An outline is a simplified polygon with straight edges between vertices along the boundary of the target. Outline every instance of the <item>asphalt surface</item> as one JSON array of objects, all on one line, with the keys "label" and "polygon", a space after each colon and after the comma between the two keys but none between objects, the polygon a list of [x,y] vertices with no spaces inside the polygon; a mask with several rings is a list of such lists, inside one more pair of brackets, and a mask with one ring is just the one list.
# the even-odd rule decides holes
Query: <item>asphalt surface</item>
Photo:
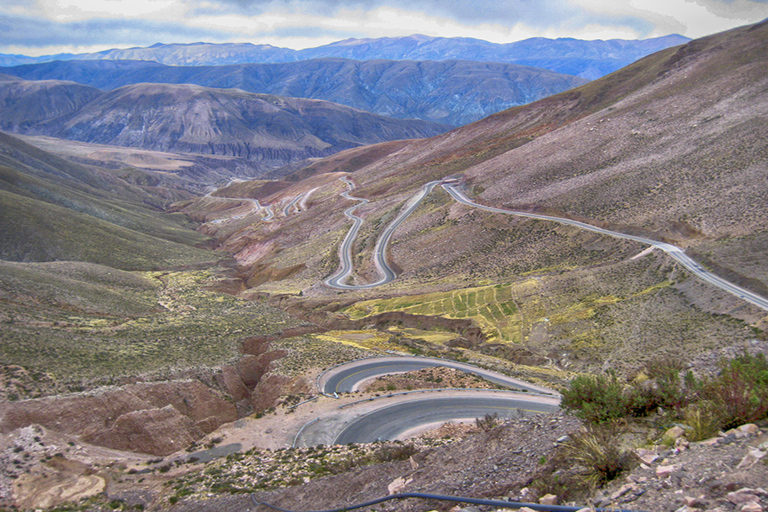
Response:
[{"label": "asphalt surface", "polygon": [[559,398],[508,391],[464,389],[460,390],[424,391],[412,392],[406,395],[390,395],[346,405],[331,413],[309,422],[301,428],[294,441],[294,446],[301,447],[307,446],[373,442],[377,440],[391,440],[412,435],[415,429],[436,426],[446,422],[465,420],[469,421],[496,413],[501,419],[528,413],[544,413],[558,410]]},{"label": "asphalt surface", "polygon": [[496,414],[501,418],[510,418],[522,411],[529,412],[552,412],[557,410],[557,406],[545,403],[505,396],[492,397],[464,396],[452,396],[448,397],[439,397],[421,398],[385,407],[360,417],[347,426],[335,439],[333,444],[368,443],[380,440],[393,440],[410,430],[422,426],[443,423],[448,421],[471,420],[483,417],[487,414]]},{"label": "asphalt surface", "polygon": [[574,220],[538,214],[514,211],[487,206],[472,201],[452,184],[442,184],[443,188],[458,202],[473,207],[492,212],[557,222],[577,227],[586,230],[618,238],[631,240],[646,244],[663,251],[687,269],[698,278],[765,310],[768,310],[768,299],[738,286],[708,271],[693,259],[686,255],[682,249],[673,245],[642,237],[609,230]]},{"label": "asphalt surface", "polygon": [[360,203],[344,211],[345,215],[352,220],[353,224],[344,239],[339,249],[340,263],[340,269],[332,276],[324,281],[327,286],[338,289],[346,289],[350,290],[365,289],[380,286],[393,280],[396,276],[395,272],[386,261],[386,250],[393,233],[402,222],[412,213],[440,181],[435,181],[428,183],[422,187],[421,191],[409,201],[394,221],[387,226],[377,241],[374,251],[374,263],[382,277],[376,282],[358,285],[350,285],[345,283],[353,271],[352,256],[352,246],[362,224],[364,220],[353,213],[356,209],[368,203],[367,199],[354,197],[349,194],[354,189],[354,185],[347,177],[340,178],[350,188],[341,195],[350,200],[358,201]]},{"label": "asphalt surface", "polygon": [[285,216],[286,217],[290,215],[290,211],[292,207],[293,207],[302,199],[305,194],[300,194],[291,200],[283,209],[283,216]]},{"label": "asphalt surface", "polygon": [[321,375],[318,379],[318,386],[320,391],[325,394],[343,393],[356,391],[359,385],[367,380],[390,374],[403,373],[431,367],[447,367],[478,376],[496,384],[512,389],[536,393],[551,394],[557,394],[552,390],[538,386],[492,371],[467,364],[445,359],[407,356],[378,357],[354,361],[332,368]]}]

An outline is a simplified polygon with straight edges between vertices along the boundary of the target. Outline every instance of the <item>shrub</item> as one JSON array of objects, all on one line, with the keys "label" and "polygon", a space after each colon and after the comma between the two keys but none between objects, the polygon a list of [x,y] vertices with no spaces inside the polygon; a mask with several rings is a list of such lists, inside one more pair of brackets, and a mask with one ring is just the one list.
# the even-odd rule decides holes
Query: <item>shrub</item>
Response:
[{"label": "shrub", "polygon": [[768,362],[763,354],[752,356],[748,354],[743,354],[723,364],[719,376],[706,382],[703,387],[703,395],[712,401],[715,407],[721,413],[721,427],[727,429],[765,418],[768,414]]},{"label": "shrub", "polygon": [[646,416],[660,407],[673,410],[678,412],[690,403],[692,397],[695,393],[695,387],[696,381],[690,373],[681,381],[680,374],[682,366],[679,362],[662,359],[656,359],[647,364],[643,373],[633,381],[630,390],[625,392],[628,396],[628,403],[629,411],[632,416]]},{"label": "shrub", "polygon": [[401,445],[394,444],[383,446],[374,452],[374,459],[380,462],[398,461],[407,459],[419,451],[411,444],[405,444]]},{"label": "shrub", "polygon": [[589,423],[597,424],[624,417],[629,414],[632,398],[624,393],[624,386],[618,380],[615,374],[607,375],[580,375],[571,380],[568,389],[562,393],[561,407],[572,412],[578,417]]},{"label": "shrub", "polygon": [[715,405],[709,401],[702,401],[695,404],[689,405],[683,412],[683,419],[686,426],[689,427],[686,432],[686,438],[691,441],[695,442],[704,440],[715,436],[720,429],[721,423],[721,416]]},{"label": "shrub", "polygon": [[566,446],[566,453],[571,462],[584,467],[587,471],[584,478],[591,486],[596,486],[616,478],[623,472],[631,468],[635,462],[635,458],[632,452],[623,449],[617,441],[619,426],[615,423],[598,426],[591,426],[574,435]]},{"label": "shrub", "polygon": [[475,419],[476,426],[485,432],[492,430],[501,424],[497,412],[487,414],[481,418],[479,417]]}]

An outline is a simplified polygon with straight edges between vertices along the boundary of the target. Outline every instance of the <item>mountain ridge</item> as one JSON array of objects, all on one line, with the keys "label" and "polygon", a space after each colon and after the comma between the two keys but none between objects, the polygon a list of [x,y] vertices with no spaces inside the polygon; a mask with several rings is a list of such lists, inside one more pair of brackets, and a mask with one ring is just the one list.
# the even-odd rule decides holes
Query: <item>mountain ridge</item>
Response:
[{"label": "mountain ridge", "polygon": [[254,93],[324,100],[385,116],[403,119],[415,119],[455,126],[465,124],[512,106],[524,104],[584,83],[584,79],[537,68],[499,63],[463,61],[392,61],[382,60],[362,61],[334,58],[326,58],[289,63],[186,67],[166,66],[152,62],[122,61],[72,61],[47,63],[6,68],[5,72],[30,80],[65,79],[105,90],[109,90],[136,83],[162,83],[191,84],[224,89],[235,88]]},{"label": "mountain ridge", "polygon": [[0,65],[6,66],[62,60],[139,60],[186,66],[291,62],[319,58],[336,57],[364,60],[384,59],[389,60],[469,60],[514,63],[544,68],[563,73],[594,79],[614,71],[638,58],[670,46],[682,44],[691,39],[675,34],[642,40],[582,40],[571,38],[550,39],[538,37],[505,44],[492,43],[481,39],[432,37],[416,34],[409,36],[343,40],[318,47],[299,50],[247,43],[218,43],[157,44],[144,48],[113,49],[89,54],[63,54],[39,57],[0,55]]},{"label": "mountain ridge", "polygon": [[298,160],[328,155],[342,149],[395,139],[419,138],[444,132],[448,128],[418,120],[396,120],[320,100],[300,99],[249,93],[234,89],[216,89],[193,85],[157,84],[135,84],[105,92],[70,82],[34,82],[18,80],[0,82],[0,99],[5,98],[4,108],[0,106],[1,128],[28,135],[43,135],[79,141],[169,152],[232,156],[259,163],[264,172]]}]

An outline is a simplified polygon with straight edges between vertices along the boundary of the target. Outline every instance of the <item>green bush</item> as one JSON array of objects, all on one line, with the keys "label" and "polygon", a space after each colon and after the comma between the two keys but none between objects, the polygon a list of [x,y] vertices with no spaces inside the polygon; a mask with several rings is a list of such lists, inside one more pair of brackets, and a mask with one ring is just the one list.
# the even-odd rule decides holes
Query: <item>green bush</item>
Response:
[{"label": "green bush", "polygon": [[576,416],[589,423],[598,424],[627,416],[630,411],[630,406],[634,399],[631,395],[625,393],[625,387],[614,374],[604,375],[581,375],[576,377],[569,383],[569,387],[562,394],[561,407],[572,412]]},{"label": "green bush", "polygon": [[636,459],[632,452],[622,448],[617,441],[618,437],[618,427],[614,424],[606,424],[598,427],[594,426],[585,429],[572,437],[566,446],[566,454],[571,462],[586,469],[585,480],[593,487],[616,478],[623,472],[630,469],[634,464]]},{"label": "green bush", "polygon": [[678,361],[672,361],[664,359],[657,359],[648,363],[643,371],[631,384],[631,390],[625,391],[629,396],[629,411],[632,416],[645,416],[660,408],[669,409],[678,413],[687,406],[695,395],[697,382],[689,372],[684,379],[679,378],[682,366]]},{"label": "green bush", "polygon": [[717,435],[721,426],[721,414],[715,405],[709,401],[704,400],[690,405],[683,410],[683,419],[684,423],[688,428],[685,435],[688,440],[695,442],[711,438]]},{"label": "green bush", "polygon": [[721,416],[721,428],[728,429],[765,418],[768,414],[768,363],[763,353],[755,356],[744,354],[723,364],[719,376],[704,383],[703,388],[703,395],[713,402],[715,409],[719,411]]}]

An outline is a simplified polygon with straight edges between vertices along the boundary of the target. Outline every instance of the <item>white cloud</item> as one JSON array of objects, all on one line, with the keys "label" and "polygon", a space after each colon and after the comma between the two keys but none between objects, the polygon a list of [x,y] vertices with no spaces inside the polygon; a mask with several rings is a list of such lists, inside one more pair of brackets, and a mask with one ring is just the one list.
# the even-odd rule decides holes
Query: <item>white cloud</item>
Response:
[{"label": "white cloud", "polygon": [[189,10],[184,2],[176,0],[38,0],[34,10],[35,14],[41,14],[49,19],[60,22],[72,22],[89,20],[94,18],[109,19],[156,19],[177,20]]},{"label": "white cloud", "polygon": [[318,46],[346,38],[372,38],[405,36],[417,33],[433,36],[478,38],[498,43],[512,42],[531,37],[572,37],[582,39],[636,39],[678,33],[691,37],[697,37],[768,18],[768,3],[764,0],[479,0],[471,5],[464,0],[258,0],[250,4],[245,0],[5,0],[0,6],[0,24],[6,27],[0,42],[0,52],[37,55],[62,51],[81,52],[151,44],[158,41],[185,43],[197,41],[265,43],[297,49]]},{"label": "white cloud", "polygon": [[753,23],[768,17],[768,6],[765,2],[750,0],[734,0],[730,1],[714,0],[571,0],[573,4],[594,15],[610,16],[617,19],[626,18],[637,18],[645,20],[653,26],[650,36],[658,36],[675,33],[695,38],[725,30],[739,25]]}]

